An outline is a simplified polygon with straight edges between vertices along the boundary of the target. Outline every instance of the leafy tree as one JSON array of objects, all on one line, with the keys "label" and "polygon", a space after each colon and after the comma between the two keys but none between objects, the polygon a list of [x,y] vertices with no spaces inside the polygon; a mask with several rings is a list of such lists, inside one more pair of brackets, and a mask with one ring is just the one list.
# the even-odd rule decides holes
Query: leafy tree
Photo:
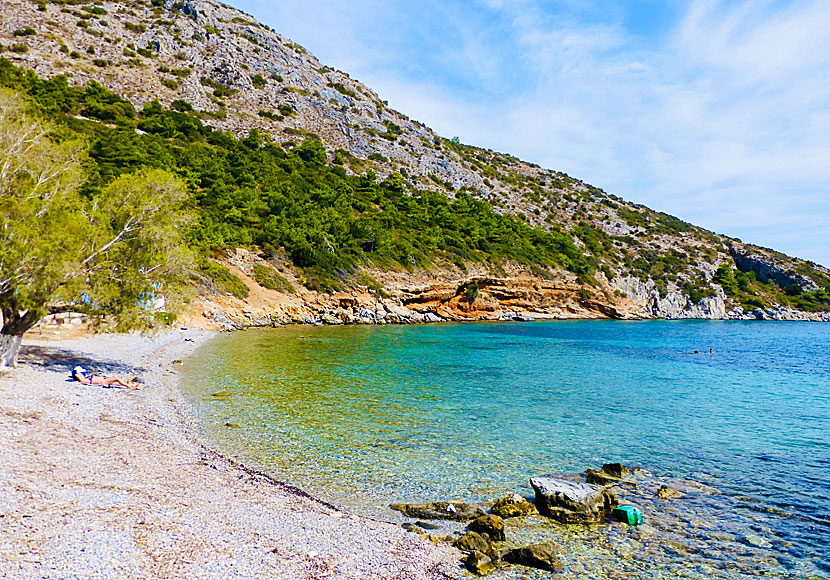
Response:
[{"label": "leafy tree", "polygon": [[178,178],[159,169],[143,169],[113,180],[91,199],[80,194],[84,150],[78,141],[56,142],[49,138],[52,127],[27,115],[17,94],[0,90],[0,312],[3,316],[0,331],[0,366],[15,365],[22,335],[51,310],[70,309],[89,313],[101,320],[112,315],[121,327],[132,327],[153,322],[146,303],[161,293],[171,300],[188,274],[191,258],[180,237],[190,218],[183,207],[187,193]]}]

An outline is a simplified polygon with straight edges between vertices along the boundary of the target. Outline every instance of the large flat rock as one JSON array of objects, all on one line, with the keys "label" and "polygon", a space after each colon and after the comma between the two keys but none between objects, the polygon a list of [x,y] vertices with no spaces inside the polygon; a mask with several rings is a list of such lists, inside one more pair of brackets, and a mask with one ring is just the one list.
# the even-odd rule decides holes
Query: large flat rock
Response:
[{"label": "large flat rock", "polygon": [[588,523],[602,520],[617,504],[616,497],[602,487],[585,483],[578,483],[554,477],[544,476],[531,478],[530,482],[536,494],[536,506],[542,514],[564,523]]}]

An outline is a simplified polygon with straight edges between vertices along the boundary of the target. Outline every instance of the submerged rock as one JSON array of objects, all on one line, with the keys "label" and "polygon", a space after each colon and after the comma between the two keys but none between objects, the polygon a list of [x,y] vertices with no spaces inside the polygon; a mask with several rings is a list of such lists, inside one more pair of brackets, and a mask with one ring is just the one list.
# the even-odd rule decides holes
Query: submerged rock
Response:
[{"label": "submerged rock", "polygon": [[447,502],[432,502],[425,504],[391,504],[389,508],[399,511],[412,518],[453,520],[464,521],[473,519],[485,513],[481,508],[473,505],[458,501],[451,501]]},{"label": "submerged rock", "polygon": [[605,517],[618,503],[616,497],[607,490],[592,484],[582,483],[574,483],[566,480],[550,477],[531,478],[530,482],[536,494],[536,506],[542,514],[564,523],[587,523],[599,521]]},{"label": "submerged rock", "polygon": [[585,471],[587,483],[598,485],[614,485],[621,484],[636,487],[636,483],[630,480],[632,473],[630,469],[620,463],[611,463],[609,464],[604,464],[600,470],[588,469]]},{"label": "submerged rock", "polygon": [[505,541],[505,536],[504,521],[500,516],[491,514],[479,516],[468,525],[468,529],[479,534],[486,534],[494,541]]},{"label": "submerged rock", "polygon": [[680,491],[670,488],[664,484],[656,490],[655,494],[658,498],[665,499],[681,498],[683,495]]},{"label": "submerged rock", "polygon": [[504,561],[520,565],[537,568],[553,572],[562,572],[564,567],[556,554],[558,546],[551,542],[548,542],[509,550],[501,556]]},{"label": "submerged rock", "polygon": [[498,499],[492,507],[491,511],[502,518],[513,517],[537,514],[538,510],[534,504],[528,501],[523,497],[517,494],[512,494]]}]

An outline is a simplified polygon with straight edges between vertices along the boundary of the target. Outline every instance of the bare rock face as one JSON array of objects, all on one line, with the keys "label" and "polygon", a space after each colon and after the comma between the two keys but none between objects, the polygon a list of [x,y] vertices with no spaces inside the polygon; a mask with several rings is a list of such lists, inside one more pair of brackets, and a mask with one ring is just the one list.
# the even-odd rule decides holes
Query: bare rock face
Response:
[{"label": "bare rock face", "polygon": [[523,497],[517,494],[513,494],[501,498],[496,501],[491,510],[495,514],[503,518],[514,517],[537,514],[538,510],[534,504],[528,501]]},{"label": "bare rock face", "polygon": [[687,295],[675,285],[670,285],[666,293],[661,293],[651,280],[644,282],[632,276],[624,276],[613,280],[612,285],[618,290],[623,293],[640,309],[640,316],[674,319],[724,319],[728,317],[723,293],[720,287],[715,288],[715,296],[704,297],[698,302],[692,302]]},{"label": "bare rock face", "polygon": [[804,293],[820,289],[811,278],[792,270],[777,261],[758,252],[753,252],[751,248],[734,245],[729,248],[734,261],[739,270],[754,272],[758,280],[765,283],[775,283],[783,288],[794,285],[799,287]]},{"label": "bare rock face", "polygon": [[552,477],[538,477],[531,478],[530,482],[536,494],[536,506],[542,514],[564,523],[590,523],[602,520],[617,504],[616,497],[604,488],[586,483],[576,483]]},{"label": "bare rock face", "polygon": [[553,572],[562,572],[564,567],[556,554],[558,547],[550,542],[509,550],[503,554],[502,559],[507,562],[520,565],[537,568]]}]

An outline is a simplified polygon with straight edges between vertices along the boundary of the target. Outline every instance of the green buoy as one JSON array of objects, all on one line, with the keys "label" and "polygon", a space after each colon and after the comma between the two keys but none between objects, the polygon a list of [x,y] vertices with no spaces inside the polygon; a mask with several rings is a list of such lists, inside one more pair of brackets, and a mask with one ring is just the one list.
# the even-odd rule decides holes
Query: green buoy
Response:
[{"label": "green buoy", "polygon": [[619,506],[613,510],[612,515],[618,521],[626,523],[631,526],[642,524],[644,520],[640,511],[637,507],[631,506]]}]

